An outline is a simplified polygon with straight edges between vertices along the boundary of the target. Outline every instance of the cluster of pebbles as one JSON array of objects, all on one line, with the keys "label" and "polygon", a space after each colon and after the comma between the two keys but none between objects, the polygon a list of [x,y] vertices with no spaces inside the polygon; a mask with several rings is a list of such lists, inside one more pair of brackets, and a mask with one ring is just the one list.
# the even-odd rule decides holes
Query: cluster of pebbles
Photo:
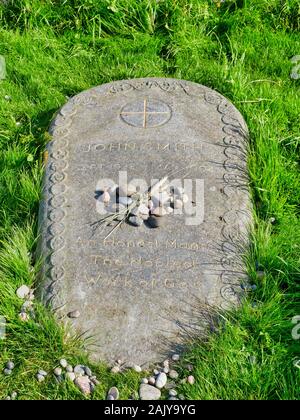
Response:
[{"label": "cluster of pebbles", "polygon": [[[82,365],[78,365],[74,367],[69,364],[66,359],[61,359],[58,366],[53,370],[53,373],[57,382],[60,383],[67,380],[73,382],[82,393],[87,396],[91,394],[99,383],[98,379],[93,374],[91,370],[88,366]],[[48,374],[45,370],[39,370],[36,376],[38,382],[43,382]]]},{"label": "cluster of pebbles", "polygon": [[[176,389],[176,382],[178,382],[179,375],[177,371],[171,367],[171,362],[178,362],[180,357],[178,354],[173,354],[170,360],[168,359],[163,362],[163,366],[153,370],[151,376],[142,378],[139,390],[139,398],[142,400],[157,400],[161,398],[162,392],[165,389],[168,393],[168,400],[179,400],[184,399],[184,396],[177,393]],[[107,397],[107,400],[115,400],[119,398],[119,393],[118,388],[114,387],[109,390]],[[195,378],[191,374],[188,377],[183,379],[180,383],[188,383],[192,385],[195,383]],[[111,370],[112,373],[117,373],[121,371],[121,361],[117,361],[117,363]],[[139,373],[142,372],[142,367],[133,364],[132,369]],[[189,365],[188,370],[192,371],[193,366]]]},{"label": "cluster of pebbles", "polygon": [[12,374],[13,370],[15,367],[15,365],[13,361],[8,361],[5,366],[4,370],[3,371],[4,375],[8,376]]},{"label": "cluster of pebbles", "polygon": [[[195,383],[195,378],[191,375],[183,379],[179,382],[179,375],[177,371],[171,367],[171,362],[179,362],[179,354],[173,354],[171,358],[164,361],[162,366],[157,368],[147,377],[142,378],[137,398],[144,400],[156,400],[160,399],[163,391],[168,392],[168,400],[183,400],[184,396],[177,393],[176,387],[178,383],[188,383],[192,385]],[[61,359],[58,366],[53,369],[53,374],[57,382],[61,383],[65,381],[70,381],[86,396],[91,395],[94,391],[96,386],[100,383],[94,375],[89,367],[84,365],[78,365],[74,367],[69,364],[66,359]],[[107,400],[119,400],[119,390],[114,386],[109,389],[107,396]],[[49,373],[44,370],[39,369],[36,375],[36,379],[40,383],[44,382]],[[11,375],[15,366],[13,361],[8,361],[3,372],[6,375]],[[119,359],[116,364],[110,371],[116,374],[122,371],[122,363]],[[143,369],[137,365],[132,365],[132,369],[138,373],[142,373]],[[9,400],[13,400],[17,398],[17,393],[15,391],[5,399]],[[193,371],[193,366],[188,364],[187,369]]]},{"label": "cluster of pebbles", "polygon": [[176,210],[182,210],[184,206],[190,199],[182,187],[171,187],[166,176],[154,185],[146,192],[142,192],[138,191],[136,186],[131,183],[124,185],[116,185],[103,189],[99,198],[104,204],[108,212],[115,214],[114,221],[121,221],[125,218],[128,223],[134,226],[140,226],[145,222],[150,228],[158,228],[164,221],[164,216],[170,215]]},{"label": "cluster of pebbles", "polygon": [[21,310],[19,314],[19,318],[23,321],[25,322],[29,320],[30,318],[34,318],[33,302],[35,297],[34,295],[34,291],[31,289],[26,285],[22,285],[17,289],[16,293],[17,297],[25,302],[22,305]]}]

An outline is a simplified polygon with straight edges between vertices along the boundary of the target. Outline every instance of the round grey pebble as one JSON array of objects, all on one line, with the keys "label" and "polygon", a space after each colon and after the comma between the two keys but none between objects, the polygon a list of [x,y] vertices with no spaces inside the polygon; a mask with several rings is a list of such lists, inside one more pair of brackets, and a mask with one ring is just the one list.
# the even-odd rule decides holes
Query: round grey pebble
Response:
[{"label": "round grey pebble", "polygon": [[58,377],[62,375],[62,368],[58,367],[54,369],[54,375]]},{"label": "round grey pebble", "polygon": [[67,365],[66,367],[66,371],[69,372],[73,372],[73,367],[71,365]]},{"label": "round grey pebble", "polygon": [[16,292],[17,296],[21,299],[25,299],[29,294],[30,292],[30,288],[26,285],[22,285],[22,286],[18,288]]},{"label": "round grey pebble", "polygon": [[177,379],[179,375],[177,371],[173,370],[170,370],[169,375],[170,378],[173,379]]},{"label": "round grey pebble", "polygon": [[107,398],[107,400],[114,400],[114,397],[112,395],[108,395]]},{"label": "round grey pebble", "polygon": [[61,359],[60,362],[60,366],[63,368],[67,368],[68,366],[67,360],[65,359]]},{"label": "round grey pebble", "polygon": [[85,367],[81,365],[77,365],[76,367],[75,365],[74,372],[75,374],[80,376],[84,376],[85,374]]},{"label": "round grey pebble", "polygon": [[160,373],[158,369],[154,369],[153,371],[154,375],[158,375]]},{"label": "round grey pebble", "polygon": [[159,400],[161,396],[161,391],[157,388],[148,384],[141,384],[139,392],[140,399],[143,400]]},{"label": "round grey pebble", "polygon": [[172,356],[172,360],[175,361],[179,361],[180,357],[180,355],[178,354],[173,354]]},{"label": "round grey pebble", "polygon": [[9,370],[13,370],[15,366],[13,362],[12,361],[8,361],[6,365],[6,368]]},{"label": "round grey pebble", "polygon": [[12,374],[12,370],[8,369],[4,369],[4,375],[8,376]]},{"label": "round grey pebble", "polygon": [[47,372],[43,370],[39,370],[38,373],[40,375],[45,377],[49,374]]},{"label": "round grey pebble", "polygon": [[185,396],[183,394],[179,394],[178,396],[180,400],[185,400]]},{"label": "round grey pebble", "polygon": [[166,366],[163,370],[164,373],[167,374],[169,373],[169,368],[167,367]]},{"label": "round grey pebble", "polygon": [[161,389],[166,386],[167,381],[167,377],[165,373],[163,372],[162,372],[157,376],[155,384],[156,388]]},{"label": "round grey pebble", "polygon": [[108,391],[108,395],[107,399],[110,396],[114,397],[113,398],[113,400],[118,400],[119,398],[119,390],[115,387],[113,387]]},{"label": "round grey pebble", "polygon": [[148,379],[147,378],[143,378],[141,381],[141,383],[146,384],[148,384]]}]

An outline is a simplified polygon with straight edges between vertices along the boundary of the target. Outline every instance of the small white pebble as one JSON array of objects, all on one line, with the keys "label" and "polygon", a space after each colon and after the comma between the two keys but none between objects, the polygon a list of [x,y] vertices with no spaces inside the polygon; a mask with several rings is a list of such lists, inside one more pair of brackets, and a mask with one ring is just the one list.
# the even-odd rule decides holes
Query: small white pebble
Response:
[{"label": "small white pebble", "polygon": [[170,370],[169,375],[170,378],[173,379],[177,379],[179,375],[178,372],[177,372],[174,370]]},{"label": "small white pebble", "polygon": [[190,375],[189,377],[188,375],[187,382],[192,385],[195,383],[195,380],[194,376]]},{"label": "small white pebble", "polygon": [[38,381],[39,383],[40,381],[40,383],[44,381],[45,380],[45,376],[39,374],[38,373],[36,377]]},{"label": "small white pebble", "polygon": [[61,376],[62,372],[62,368],[58,367],[54,369],[54,375],[58,377],[59,376]]},{"label": "small white pebble", "polygon": [[30,293],[30,288],[26,285],[22,285],[22,286],[18,288],[16,292],[17,296],[21,299],[25,299]]},{"label": "small white pebble", "polygon": [[75,382],[74,381],[76,378],[76,376],[74,372],[67,372],[66,375],[66,379],[70,380],[71,382]]},{"label": "small white pebble", "polygon": [[120,371],[120,367],[119,366],[115,366],[111,369],[111,373],[119,373]]},{"label": "small white pebble", "polygon": [[134,371],[139,373],[142,372],[142,368],[138,365],[134,365],[133,368]]},{"label": "small white pebble", "polygon": [[67,368],[68,364],[66,359],[61,359],[60,362],[60,366],[63,368]]},{"label": "small white pebble", "polygon": [[12,392],[11,397],[12,400],[15,400],[16,399],[18,395],[17,392],[13,391],[15,392]]},{"label": "small white pebble", "polygon": [[157,375],[161,372],[157,369],[154,369],[153,371],[154,375]]},{"label": "small white pebble", "polygon": [[169,391],[169,395],[174,397],[177,396],[177,391],[174,389],[170,389]]},{"label": "small white pebble", "polygon": [[172,360],[175,361],[179,361],[180,357],[180,355],[178,354],[173,354],[172,356]]},{"label": "small white pebble", "polygon": [[48,374],[47,372],[43,370],[39,370],[38,373],[38,374],[46,377]]},{"label": "small white pebble", "polygon": [[153,377],[151,377],[148,379],[148,383],[151,385],[155,385],[156,379]]},{"label": "small white pebble", "polygon": [[148,379],[147,378],[143,378],[141,381],[141,383],[146,384],[148,384]]}]

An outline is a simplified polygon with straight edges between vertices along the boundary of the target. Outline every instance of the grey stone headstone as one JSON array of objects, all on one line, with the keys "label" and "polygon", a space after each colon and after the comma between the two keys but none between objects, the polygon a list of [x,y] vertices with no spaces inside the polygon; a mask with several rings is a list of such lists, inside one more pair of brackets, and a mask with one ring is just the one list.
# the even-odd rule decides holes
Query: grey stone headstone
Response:
[{"label": "grey stone headstone", "polygon": [[[212,307],[226,309],[238,303],[242,292],[241,283],[245,277],[245,265],[242,257],[247,245],[247,227],[251,219],[246,163],[247,151],[247,128],[241,115],[231,103],[218,93],[204,86],[184,80],[149,78],[113,82],[93,88],[74,97],[59,111],[51,127],[52,140],[49,144],[44,183],[44,195],[40,210],[41,252],[45,259],[42,272],[41,291],[43,300],[66,317],[70,314],[70,321],[78,331],[94,336],[95,347],[91,350],[92,357],[110,362],[120,359],[127,363],[144,365],[161,360],[169,352],[181,347],[186,336],[201,327],[203,308]],[[165,216],[165,225],[153,230],[146,225],[135,227],[125,224],[105,240],[111,227],[94,231],[90,224],[102,218],[97,212],[97,185],[103,178],[112,180],[118,185],[119,171],[127,171],[128,179],[143,178],[149,185],[152,179],[170,178],[191,179],[195,186],[198,179],[198,195],[194,200],[200,202],[198,218],[184,214]]]}]

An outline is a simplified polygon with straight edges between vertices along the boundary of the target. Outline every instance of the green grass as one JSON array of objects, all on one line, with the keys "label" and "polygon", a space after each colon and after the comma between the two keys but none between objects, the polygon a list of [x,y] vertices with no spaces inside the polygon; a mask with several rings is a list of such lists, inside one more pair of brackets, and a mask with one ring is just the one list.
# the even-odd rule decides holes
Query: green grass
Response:
[{"label": "green grass", "polygon": [[[217,332],[211,334],[206,343],[194,338],[178,368],[183,378],[188,374],[186,363],[194,364],[195,386],[182,385],[181,390],[188,399],[300,399],[300,370],[293,366],[294,359],[300,359],[300,343],[292,338],[292,317],[300,314],[300,227],[299,214],[300,192],[299,161],[300,152],[299,81],[289,78],[292,68],[291,57],[300,54],[300,6],[297,0],[251,0],[225,1],[219,8],[213,1],[197,0],[154,0],[82,1],[82,0],[12,1],[10,7],[0,6],[0,55],[6,56],[7,78],[0,83],[0,314],[7,318],[7,338],[0,341],[0,371],[9,359],[15,360],[16,367],[12,376],[6,377],[0,372],[0,399],[17,389],[20,399],[79,399],[84,397],[70,384],[59,385],[50,377],[41,385],[33,378],[38,368],[51,369],[63,355],[72,363],[87,363],[82,340],[65,331],[41,305],[35,304],[36,318],[26,323],[20,322],[18,315],[22,303],[14,293],[20,284],[34,285],[39,264],[34,258],[37,230],[37,216],[42,174],[42,154],[48,139],[47,128],[55,112],[71,96],[93,86],[114,80],[150,76],[184,78],[212,87],[230,99],[244,115],[251,133],[249,161],[250,182],[256,222],[248,259],[249,273],[257,288],[247,299],[242,307],[226,316]],[[92,367],[101,382],[92,398],[104,399],[109,386],[117,384],[124,400],[138,390],[140,377],[131,371],[114,377],[103,364]],[[265,278],[257,278],[256,270],[265,270]],[[7,94],[12,100],[4,100]]]}]

